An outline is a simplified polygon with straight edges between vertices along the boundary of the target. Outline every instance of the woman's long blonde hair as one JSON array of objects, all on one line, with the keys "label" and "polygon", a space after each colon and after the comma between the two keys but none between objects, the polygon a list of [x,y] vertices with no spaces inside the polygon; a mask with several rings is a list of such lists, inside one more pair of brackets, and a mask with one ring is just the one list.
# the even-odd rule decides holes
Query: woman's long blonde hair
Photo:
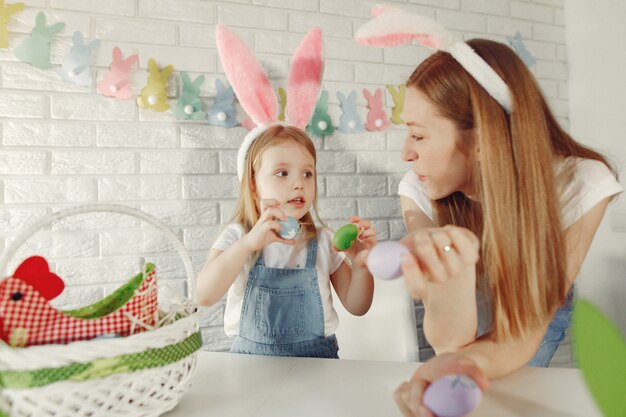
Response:
[{"label": "woman's long blonde hair", "polygon": [[495,334],[498,339],[521,336],[532,327],[544,324],[556,307],[563,304],[567,289],[566,264],[566,245],[560,217],[560,190],[572,179],[574,166],[556,172],[557,160],[571,156],[597,160],[609,165],[602,155],[574,141],[558,124],[532,75],[518,56],[507,46],[493,41],[476,39],[467,42],[502,78],[509,87],[513,101],[513,110],[510,115],[447,53],[437,52],[420,64],[408,80],[407,86],[417,88],[431,100],[441,115],[452,120],[460,131],[459,150],[468,153],[474,144],[478,145],[480,157],[471,179],[476,188],[476,202],[459,192],[432,202],[437,225],[452,224],[468,228],[476,233],[481,241],[481,255],[478,267],[479,280],[486,278],[493,296]]},{"label": "woman's long blonde hair", "polygon": [[[235,212],[230,222],[238,223],[243,227],[245,234],[249,232],[260,218],[260,212],[256,201],[255,182],[256,174],[261,167],[263,154],[266,149],[290,141],[294,142],[304,147],[310,153],[316,165],[316,149],[310,137],[302,130],[293,126],[276,125],[270,127],[261,133],[258,138],[254,140],[249,149],[246,158],[240,191]],[[317,236],[317,230],[312,216],[309,211],[300,221],[301,226],[305,233],[301,235],[298,244],[304,243]],[[317,207],[317,171],[314,169],[315,195],[312,206],[318,221],[322,227],[326,225],[320,219]],[[258,257],[258,253],[253,256],[254,260]]]}]

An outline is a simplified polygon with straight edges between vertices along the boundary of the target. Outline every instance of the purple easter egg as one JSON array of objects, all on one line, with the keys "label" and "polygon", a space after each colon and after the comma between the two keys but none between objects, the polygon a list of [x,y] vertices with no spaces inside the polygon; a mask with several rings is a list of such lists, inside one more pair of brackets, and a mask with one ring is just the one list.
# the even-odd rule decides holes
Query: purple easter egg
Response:
[{"label": "purple easter egg", "polygon": [[367,266],[372,275],[377,278],[385,280],[390,280],[402,276],[401,263],[401,256],[405,253],[409,253],[408,249],[400,243],[395,241],[385,241],[377,244],[370,252],[367,259]]},{"label": "purple easter egg", "polygon": [[423,404],[438,417],[459,417],[467,415],[479,405],[482,397],[482,392],[473,379],[465,375],[458,374],[454,375],[447,375],[433,382],[426,390],[423,397]]}]

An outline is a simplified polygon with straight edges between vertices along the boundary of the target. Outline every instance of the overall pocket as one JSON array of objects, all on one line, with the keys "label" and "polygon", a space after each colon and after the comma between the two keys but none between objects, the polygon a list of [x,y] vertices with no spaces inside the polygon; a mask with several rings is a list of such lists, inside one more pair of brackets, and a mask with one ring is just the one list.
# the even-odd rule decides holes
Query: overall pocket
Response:
[{"label": "overall pocket", "polygon": [[259,286],[258,298],[255,313],[255,321],[257,329],[263,336],[274,338],[282,338],[286,339],[300,335],[304,329],[304,313],[305,291],[303,288],[271,288]]}]

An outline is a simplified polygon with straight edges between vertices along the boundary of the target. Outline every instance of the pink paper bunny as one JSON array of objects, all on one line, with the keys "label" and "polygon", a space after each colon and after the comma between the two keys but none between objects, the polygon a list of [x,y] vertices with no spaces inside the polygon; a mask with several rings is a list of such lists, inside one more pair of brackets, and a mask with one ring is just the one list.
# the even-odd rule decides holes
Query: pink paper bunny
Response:
[{"label": "pink paper bunny", "polygon": [[368,131],[380,131],[388,128],[391,124],[383,108],[382,95],[382,90],[378,87],[373,96],[367,89],[363,89],[363,93],[368,103],[369,111],[367,115],[367,122],[365,126]]},{"label": "pink paper bunny", "polygon": [[118,47],[114,47],[112,53],[113,60],[110,65],[109,70],[104,76],[102,80],[97,85],[97,91],[103,95],[125,100],[130,99],[133,95],[130,84],[130,74],[133,66],[138,60],[138,54],[132,55],[124,59],[121,51]]}]

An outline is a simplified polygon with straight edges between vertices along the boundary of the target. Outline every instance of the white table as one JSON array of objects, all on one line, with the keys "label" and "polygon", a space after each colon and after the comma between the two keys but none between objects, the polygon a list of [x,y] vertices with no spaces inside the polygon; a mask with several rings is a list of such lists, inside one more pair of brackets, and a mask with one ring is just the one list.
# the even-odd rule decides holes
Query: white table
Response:
[{"label": "white table", "polygon": [[[170,417],[222,416],[227,417],[389,417],[401,415],[393,400],[392,393],[401,381],[408,379],[419,363],[265,357],[225,353],[201,352],[192,387],[174,410],[163,416]],[[492,382],[491,388],[484,394],[482,402],[471,417],[507,417],[511,416],[536,417],[602,417],[585,386],[579,371],[574,369],[541,369],[525,368],[507,377]]]}]

